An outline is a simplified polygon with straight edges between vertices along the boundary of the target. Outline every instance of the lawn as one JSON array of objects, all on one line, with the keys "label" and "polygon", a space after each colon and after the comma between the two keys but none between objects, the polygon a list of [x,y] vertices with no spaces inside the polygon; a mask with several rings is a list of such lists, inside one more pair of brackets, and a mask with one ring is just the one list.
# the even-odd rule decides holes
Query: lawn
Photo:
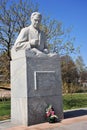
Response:
[{"label": "lawn", "polygon": [[[63,97],[63,109],[66,110],[71,109],[82,108],[87,107],[87,93],[77,93],[75,94],[64,94]],[[10,103],[11,105],[10,100],[6,101],[0,101],[0,120],[3,120],[11,118],[10,117],[10,108],[11,110],[10,105],[11,107]]]},{"label": "lawn", "polygon": [[0,121],[3,120],[11,118],[10,117],[10,100],[8,101],[0,101]]},{"label": "lawn", "polygon": [[87,107],[87,93],[75,93],[73,94],[67,94],[63,95],[63,109],[65,110],[70,109],[74,109]]}]

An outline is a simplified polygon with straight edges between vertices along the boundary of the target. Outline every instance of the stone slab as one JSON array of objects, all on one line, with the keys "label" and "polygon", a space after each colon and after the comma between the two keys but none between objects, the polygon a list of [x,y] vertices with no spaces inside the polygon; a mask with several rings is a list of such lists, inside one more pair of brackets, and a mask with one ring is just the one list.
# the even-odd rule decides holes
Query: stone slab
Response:
[{"label": "stone slab", "polygon": [[11,62],[11,118],[12,122],[22,125],[31,125],[44,122],[45,120],[45,111],[46,107],[50,104],[52,104],[59,118],[62,119],[63,117],[62,98],[62,84],[61,77],[60,60],[58,56],[57,55],[52,57],[39,57],[35,56],[32,57],[28,55],[28,52],[22,50],[21,52],[23,51],[22,57],[21,58],[18,51],[16,55],[16,56]]}]

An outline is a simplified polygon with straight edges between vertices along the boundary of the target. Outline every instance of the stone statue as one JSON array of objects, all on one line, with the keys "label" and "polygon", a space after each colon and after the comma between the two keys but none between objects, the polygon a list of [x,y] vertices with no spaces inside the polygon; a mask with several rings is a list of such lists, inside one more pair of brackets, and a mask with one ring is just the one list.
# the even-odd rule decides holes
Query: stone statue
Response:
[{"label": "stone statue", "polygon": [[26,126],[40,123],[45,122],[44,113],[45,108],[48,104],[49,103],[53,105],[60,120],[63,118],[62,101],[62,87],[60,65],[60,60],[58,55],[54,53],[49,53],[46,44],[45,34],[40,30],[40,24],[42,17],[40,13],[36,12],[33,12],[31,16],[31,25],[22,29],[12,49],[11,50],[11,59],[12,57],[11,66],[11,122],[16,124],[19,125],[26,125]]},{"label": "stone statue", "polygon": [[24,50],[29,50],[35,55],[48,54],[48,50],[47,48],[45,35],[43,31],[41,31],[39,27],[41,22],[42,16],[39,12],[34,12],[33,14],[32,12],[31,19],[31,25],[22,29],[13,47],[15,50],[15,51]]}]

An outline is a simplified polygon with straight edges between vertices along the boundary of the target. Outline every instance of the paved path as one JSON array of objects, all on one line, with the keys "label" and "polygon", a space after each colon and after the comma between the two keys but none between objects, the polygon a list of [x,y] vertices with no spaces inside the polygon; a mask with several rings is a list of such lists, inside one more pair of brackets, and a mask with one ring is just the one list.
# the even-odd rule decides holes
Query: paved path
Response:
[{"label": "paved path", "polygon": [[85,116],[81,116],[72,118],[65,119],[63,120],[59,123],[52,123],[54,124],[50,123],[45,123],[34,125],[28,127],[24,126],[16,126],[15,124],[11,124],[11,122],[9,121],[4,122],[0,122],[0,130],[87,130],[87,115],[83,115]]},{"label": "paved path", "polygon": [[10,90],[0,89],[0,97],[11,97],[11,91]]}]

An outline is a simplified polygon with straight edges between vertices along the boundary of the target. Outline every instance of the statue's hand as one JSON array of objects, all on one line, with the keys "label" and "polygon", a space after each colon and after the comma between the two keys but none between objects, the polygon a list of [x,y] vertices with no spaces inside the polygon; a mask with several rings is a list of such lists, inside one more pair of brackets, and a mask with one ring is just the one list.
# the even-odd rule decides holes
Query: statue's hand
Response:
[{"label": "statue's hand", "polygon": [[44,53],[47,54],[49,53],[48,49],[44,49]]},{"label": "statue's hand", "polygon": [[31,47],[33,48],[38,46],[39,40],[35,39],[32,39],[30,42]]}]

